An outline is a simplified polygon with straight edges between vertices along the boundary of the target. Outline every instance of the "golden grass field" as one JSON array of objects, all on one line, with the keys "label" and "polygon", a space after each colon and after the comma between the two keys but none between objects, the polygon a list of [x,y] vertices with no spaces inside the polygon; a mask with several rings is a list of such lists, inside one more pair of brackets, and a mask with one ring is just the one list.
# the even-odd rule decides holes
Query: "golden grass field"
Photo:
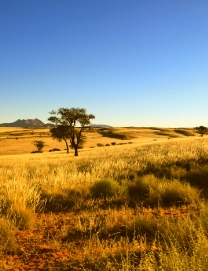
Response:
[{"label": "golden grass field", "polygon": [[[171,271],[180,270],[203,271],[208,270],[208,207],[207,203],[208,191],[208,136],[201,137],[191,129],[129,128],[116,128],[109,130],[95,130],[87,133],[87,141],[83,149],[79,149],[79,157],[73,157],[73,150],[68,154],[64,151],[65,145],[51,139],[49,129],[42,129],[0,128],[0,270],[105,270],[131,271],[158,270]],[[31,154],[34,149],[32,140],[44,140],[47,145],[43,153]],[[115,146],[96,147],[99,142],[104,145],[116,142]],[[60,148],[62,152],[47,152],[53,148]]]},{"label": "golden grass field", "polygon": [[[91,131],[84,134],[87,136],[87,140],[83,148],[97,147],[98,143],[105,145],[107,144],[111,144],[111,142],[122,143],[126,143],[130,142],[143,144],[148,143],[152,141],[172,139],[183,138],[188,137],[182,133],[185,133],[197,136],[197,135],[193,129],[178,129],[181,133],[175,132],[174,129],[154,128],[151,129],[147,128],[115,128],[111,129],[106,129],[106,131],[112,130],[116,137],[109,137],[108,134],[104,135],[98,132],[101,129],[95,129]],[[57,148],[64,150],[65,148],[65,143],[54,140],[50,137],[50,129],[44,128],[28,129],[24,128],[12,127],[0,127],[0,155],[23,154],[30,153],[35,150],[34,144],[33,146],[31,141],[37,140],[41,140],[46,143],[46,147],[44,148],[44,152],[48,152],[50,149]]]}]

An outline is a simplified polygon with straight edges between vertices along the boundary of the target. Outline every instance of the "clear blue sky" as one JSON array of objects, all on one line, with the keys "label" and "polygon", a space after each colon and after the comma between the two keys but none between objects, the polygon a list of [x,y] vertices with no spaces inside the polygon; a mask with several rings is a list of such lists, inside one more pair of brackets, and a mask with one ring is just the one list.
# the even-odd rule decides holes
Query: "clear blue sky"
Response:
[{"label": "clear blue sky", "polygon": [[46,123],[52,109],[56,110],[60,107],[84,107],[97,118],[92,123],[119,126],[195,127],[201,125],[208,126],[208,0],[202,0],[64,0],[0,0],[0,123],[7,122],[12,122],[18,119],[39,118]]}]

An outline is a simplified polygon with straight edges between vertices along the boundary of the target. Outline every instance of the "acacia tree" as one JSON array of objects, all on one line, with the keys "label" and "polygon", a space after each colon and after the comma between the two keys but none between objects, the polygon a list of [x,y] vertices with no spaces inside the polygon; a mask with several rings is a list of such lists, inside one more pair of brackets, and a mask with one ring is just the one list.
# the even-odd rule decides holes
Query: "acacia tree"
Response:
[{"label": "acacia tree", "polygon": [[59,108],[57,111],[53,110],[49,112],[52,116],[48,118],[48,120],[56,125],[57,126],[52,129],[51,128],[52,137],[60,141],[63,140],[65,141],[67,148],[67,152],[69,152],[69,148],[67,140],[69,140],[71,146],[74,150],[75,151],[74,155],[78,157],[78,149],[83,143],[86,137],[82,134],[89,128],[90,123],[91,125],[91,120],[95,118],[95,116],[91,114],[86,114],[86,109],[82,108],[75,108],[71,107],[73,108]]},{"label": "acacia tree", "polygon": [[201,137],[205,134],[207,134],[208,132],[208,128],[203,126],[200,126],[195,128],[200,135],[201,133]]}]

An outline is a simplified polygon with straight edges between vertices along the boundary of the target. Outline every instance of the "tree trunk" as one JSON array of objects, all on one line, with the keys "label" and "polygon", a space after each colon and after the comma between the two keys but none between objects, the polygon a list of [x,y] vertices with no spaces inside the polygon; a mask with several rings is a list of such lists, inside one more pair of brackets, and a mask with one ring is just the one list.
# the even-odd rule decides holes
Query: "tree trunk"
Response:
[{"label": "tree trunk", "polygon": [[78,156],[78,147],[76,147],[78,146],[74,147],[75,152],[74,155],[74,156]]},{"label": "tree trunk", "polygon": [[65,140],[66,145],[67,153],[69,153],[69,146],[67,141]]}]

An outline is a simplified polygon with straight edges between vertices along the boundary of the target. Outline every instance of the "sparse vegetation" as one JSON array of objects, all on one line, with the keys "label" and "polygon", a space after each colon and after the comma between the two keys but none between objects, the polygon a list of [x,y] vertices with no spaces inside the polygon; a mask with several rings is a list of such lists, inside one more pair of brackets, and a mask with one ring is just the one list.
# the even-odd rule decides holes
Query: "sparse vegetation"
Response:
[{"label": "sparse vegetation", "polygon": [[111,128],[101,128],[103,129],[99,129],[97,130],[99,134],[100,132],[100,134],[105,137],[114,138],[122,140],[125,140],[133,138],[132,136],[122,132],[116,132],[116,130]]},{"label": "sparse vegetation", "polygon": [[97,147],[104,147],[104,145],[100,143],[97,143]]},{"label": "sparse vegetation", "polygon": [[58,148],[52,148],[54,149],[50,149],[49,152],[60,151],[62,151]]},{"label": "sparse vegetation", "polygon": [[186,129],[187,130],[183,129],[174,129],[175,132],[183,135],[188,137],[189,136],[194,136],[194,134]]},{"label": "sparse vegetation", "polygon": [[40,141],[36,140],[31,143],[37,148],[37,151],[33,151],[33,153],[38,152],[38,153],[42,153],[43,151],[44,146],[45,148],[45,142],[44,141]]},{"label": "sparse vegetation", "polygon": [[105,178],[95,182],[92,186],[90,190],[93,198],[101,198],[114,197],[118,194],[120,189],[119,184],[115,181],[114,180]]},{"label": "sparse vegetation", "polygon": [[80,151],[80,156],[75,159],[71,156],[60,152],[54,153],[46,152],[40,156],[33,156],[29,154],[14,156],[1,156],[0,176],[2,181],[0,185],[0,265],[5,269],[36,270],[46,269],[68,270],[78,268],[82,270],[174,270],[207,270],[208,251],[207,247],[208,239],[208,206],[206,200],[208,196],[207,181],[208,141],[205,137],[180,141],[152,141],[145,145],[133,144],[113,145],[115,147],[84,149]]}]

